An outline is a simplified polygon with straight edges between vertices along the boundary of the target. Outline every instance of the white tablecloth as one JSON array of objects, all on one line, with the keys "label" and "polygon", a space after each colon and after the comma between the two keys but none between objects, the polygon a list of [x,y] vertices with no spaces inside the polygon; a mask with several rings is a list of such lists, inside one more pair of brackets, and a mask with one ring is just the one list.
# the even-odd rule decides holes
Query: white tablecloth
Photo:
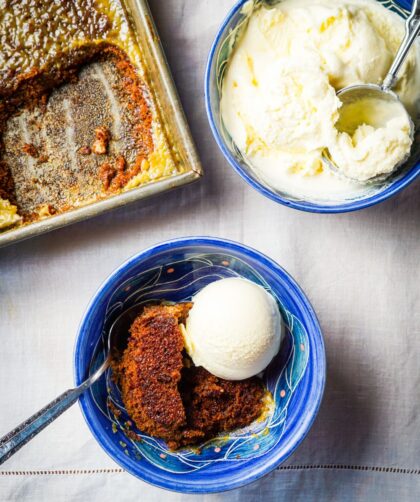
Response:
[{"label": "white tablecloth", "polygon": [[[419,183],[392,200],[358,213],[331,216],[302,213],[277,205],[252,190],[229,168],[211,136],[204,108],[203,85],[205,62],[216,29],[234,0],[152,0],[151,5],[206,172],[205,178],[199,183],[23,243],[0,250],[0,436],[73,384],[72,355],[76,329],[90,297],[111,271],[131,255],[162,240],[181,236],[205,234],[233,239],[254,247],[274,258],[296,278],[313,303],[324,331],[328,362],[328,382],[321,410],[309,437],[283,467],[256,484],[228,494],[200,497],[200,500],[333,501],[416,501],[420,499],[420,330],[420,225]],[[78,407],[74,407],[0,468],[0,501],[53,501],[183,500],[185,496],[164,492],[123,473],[92,439]]]}]

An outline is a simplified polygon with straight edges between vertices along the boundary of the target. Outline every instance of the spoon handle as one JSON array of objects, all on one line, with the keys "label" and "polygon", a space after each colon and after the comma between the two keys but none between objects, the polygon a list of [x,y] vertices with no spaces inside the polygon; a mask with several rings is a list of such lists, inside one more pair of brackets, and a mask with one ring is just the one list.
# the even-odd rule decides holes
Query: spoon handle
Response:
[{"label": "spoon handle", "polygon": [[84,384],[74,389],[68,390],[62,394],[43,408],[13,430],[0,439],[0,465],[4,462],[21,448],[52,422],[77,401],[81,394],[86,390],[86,386]]},{"label": "spoon handle", "polygon": [[420,0],[413,0],[412,10],[406,21],[406,30],[404,38],[388,73],[382,85],[383,90],[390,90],[395,84],[398,77],[398,73],[402,66],[408,54],[420,31]]}]

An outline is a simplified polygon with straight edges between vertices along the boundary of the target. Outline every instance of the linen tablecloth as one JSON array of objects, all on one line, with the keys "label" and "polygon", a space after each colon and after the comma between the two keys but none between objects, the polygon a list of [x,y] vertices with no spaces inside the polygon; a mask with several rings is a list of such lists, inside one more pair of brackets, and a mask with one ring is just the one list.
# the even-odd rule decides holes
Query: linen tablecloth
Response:
[{"label": "linen tablecloth", "polygon": [[217,29],[234,0],[152,0],[151,5],[207,176],[199,183],[23,243],[0,250],[0,436],[73,384],[72,355],[77,327],[90,297],[111,271],[131,255],[162,240],[181,236],[205,234],[233,239],[256,248],[272,257],[295,277],[309,297],[319,317],[326,343],[328,370],[326,391],[320,413],[306,440],[282,467],[254,485],[226,494],[196,497],[164,492],[125,474],[99,447],[87,429],[77,404],[0,468],[0,501],[157,501],[161,500],[268,501],[420,501],[420,290],[420,222],[419,183],[412,186],[392,200],[357,213],[338,215],[317,215],[295,211],[273,203],[250,188],[228,166],[212,138],[205,114],[203,84],[206,58]]}]

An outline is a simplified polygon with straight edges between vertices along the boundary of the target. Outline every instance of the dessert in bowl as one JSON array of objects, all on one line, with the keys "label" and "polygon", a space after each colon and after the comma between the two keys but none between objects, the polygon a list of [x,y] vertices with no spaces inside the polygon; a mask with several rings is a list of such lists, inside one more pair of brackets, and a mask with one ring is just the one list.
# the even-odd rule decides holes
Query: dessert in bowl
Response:
[{"label": "dessert in bowl", "polygon": [[[401,190],[417,177],[420,171],[420,143],[416,137],[412,141],[409,121],[405,117],[387,117],[383,128],[364,119],[358,131],[338,131],[337,126],[341,102],[337,92],[346,87],[358,84],[381,84],[390,66],[404,34],[404,18],[407,14],[399,3],[370,0],[332,1],[288,0],[266,3],[258,0],[238,2],[222,25],[210,53],[206,77],[206,104],[210,123],[218,145],[234,169],[256,189],[277,202],[299,209],[317,212],[345,212],[363,208],[384,200]],[[410,114],[414,125],[418,125],[420,114],[420,45],[418,41],[412,49],[395,90]],[[331,170],[325,160],[326,151],[332,152],[345,168],[342,173]],[[355,166],[360,182],[349,179],[348,174]],[[398,170],[392,172],[392,166],[407,158]]]},{"label": "dessert in bowl", "polygon": [[[178,371],[184,363],[181,383],[174,386],[168,375],[177,375],[177,371],[164,371],[157,392],[148,396],[155,402],[164,394],[177,402],[181,413],[186,412],[189,429],[183,417],[172,438],[162,431],[162,416],[158,416],[159,428],[150,428],[150,418],[156,410],[155,404],[144,401],[145,407],[133,412],[133,400],[129,401],[127,391],[142,383],[121,382],[130,372],[130,352],[124,352],[121,374],[115,366],[81,398],[81,408],[90,429],[104,450],[128,472],[157,486],[182,492],[203,493],[221,491],[243,486],[270,472],[290,455],[308,432],[321,402],[325,379],[325,356],[322,335],[315,315],[307,299],[292,278],[280,267],[267,257],[247,247],[228,241],[209,238],[188,238],[167,242],[147,250],[132,258],[110,276],[94,297],[81,323],[75,350],[75,382],[80,382],[102,361],[107,330],[120,314],[134,305],[144,304],[145,308],[131,329],[131,361],[143,361],[133,336],[143,344],[143,354],[147,347],[144,343],[155,321],[170,328],[174,341],[163,351],[164,339],[156,347],[168,362],[177,360]],[[237,367],[243,368],[241,373],[229,373],[229,362],[237,335],[216,358],[221,365],[214,365],[216,359],[202,356],[206,351],[206,341],[199,333],[210,317],[199,305],[204,303],[213,311],[216,304],[211,303],[212,294],[203,294],[215,284],[236,280],[258,289],[250,295],[261,293],[263,305],[259,312],[266,312],[270,319],[261,319],[255,308],[256,325],[267,331],[263,344],[253,341],[250,352],[238,350]],[[207,422],[195,413],[196,422],[190,420],[198,401],[200,410],[208,408]],[[217,403],[218,427],[212,423]],[[225,324],[229,322],[228,312],[220,312]],[[190,353],[190,363],[179,362],[182,349],[184,361]],[[181,323],[187,333],[185,338],[179,336]],[[163,414],[176,408],[162,406]],[[194,400],[185,399],[193,389]],[[145,365],[140,363],[136,370],[140,373]],[[247,338],[252,341],[252,330],[248,330]],[[162,319],[172,317],[172,321],[162,323]],[[156,374],[147,379],[152,385]],[[148,434],[135,424],[146,427]],[[211,329],[219,336],[216,325]],[[190,325],[187,317],[192,313]],[[173,353],[168,360],[167,351]],[[144,421],[144,411],[149,419]]]}]

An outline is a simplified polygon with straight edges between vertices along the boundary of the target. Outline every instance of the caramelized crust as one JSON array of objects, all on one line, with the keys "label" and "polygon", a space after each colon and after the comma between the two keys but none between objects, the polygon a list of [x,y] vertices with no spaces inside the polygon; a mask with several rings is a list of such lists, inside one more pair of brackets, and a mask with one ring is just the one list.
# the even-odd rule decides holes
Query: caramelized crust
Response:
[{"label": "caramelized crust", "polygon": [[127,347],[116,369],[124,403],[130,416],[142,431],[169,441],[173,438],[174,432],[181,429],[186,423],[186,416],[181,397],[178,390],[183,364],[182,350],[184,345],[182,335],[178,326],[181,319],[185,318],[190,307],[189,303],[172,307],[168,306],[146,308],[143,314],[136,319],[130,329],[131,336]]},{"label": "caramelized crust", "polygon": [[[16,201],[14,181],[7,163],[0,160],[0,199],[8,199],[13,205]],[[1,151],[1,145],[0,147],[0,153]]]},{"label": "caramelized crust", "polygon": [[187,421],[190,429],[202,431],[205,437],[210,437],[222,432],[244,427],[248,425],[261,415],[262,409],[262,399],[264,395],[264,389],[261,382],[257,377],[241,381],[229,381],[221,379],[211,374],[202,367],[192,367],[184,370],[181,393],[187,414]]}]

